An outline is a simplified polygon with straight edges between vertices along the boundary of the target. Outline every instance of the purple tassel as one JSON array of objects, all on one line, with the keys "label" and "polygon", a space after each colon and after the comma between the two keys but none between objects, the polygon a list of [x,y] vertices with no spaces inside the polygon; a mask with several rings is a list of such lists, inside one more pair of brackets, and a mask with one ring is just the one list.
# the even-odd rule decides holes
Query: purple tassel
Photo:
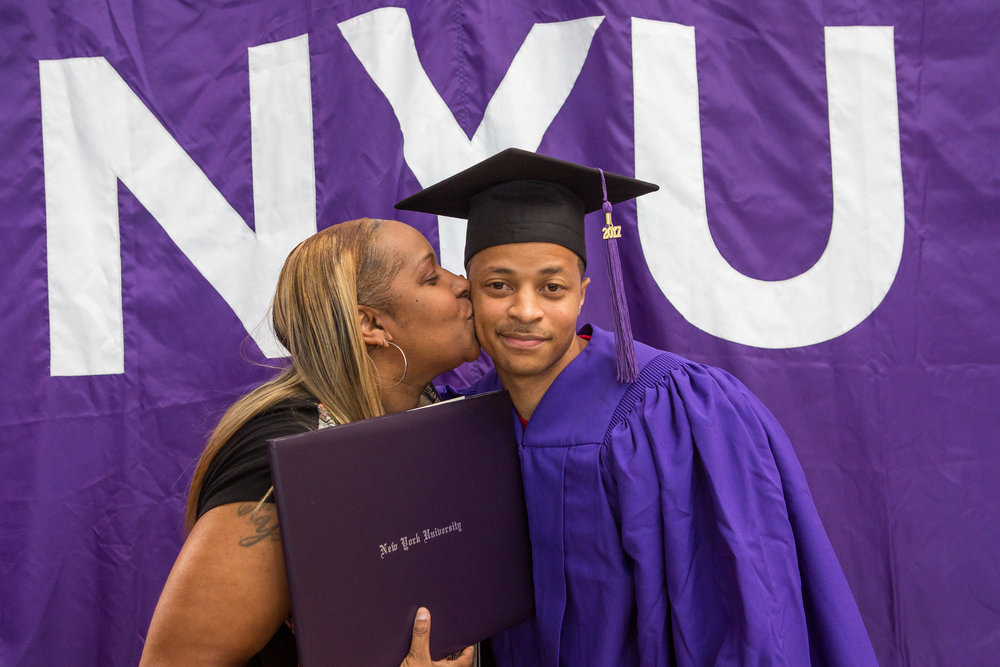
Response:
[{"label": "purple tassel", "polygon": [[603,205],[606,224],[604,230],[605,246],[615,325],[617,364],[617,379],[620,383],[633,382],[637,379],[638,373],[629,313],[625,294],[617,239],[620,235],[620,227],[613,226],[611,216],[612,206],[607,197],[606,183],[603,170],[599,169],[604,200]]}]

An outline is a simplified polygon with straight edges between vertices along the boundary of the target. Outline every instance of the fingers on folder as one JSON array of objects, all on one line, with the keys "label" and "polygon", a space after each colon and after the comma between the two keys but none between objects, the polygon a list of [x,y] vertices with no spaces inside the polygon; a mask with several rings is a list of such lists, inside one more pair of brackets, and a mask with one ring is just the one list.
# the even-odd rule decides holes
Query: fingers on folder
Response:
[{"label": "fingers on folder", "polygon": [[456,658],[437,661],[431,661],[429,642],[430,642],[430,628],[431,622],[429,610],[421,606],[418,610],[414,620],[410,650],[400,667],[471,667],[473,661],[474,647],[470,646],[463,650]]}]

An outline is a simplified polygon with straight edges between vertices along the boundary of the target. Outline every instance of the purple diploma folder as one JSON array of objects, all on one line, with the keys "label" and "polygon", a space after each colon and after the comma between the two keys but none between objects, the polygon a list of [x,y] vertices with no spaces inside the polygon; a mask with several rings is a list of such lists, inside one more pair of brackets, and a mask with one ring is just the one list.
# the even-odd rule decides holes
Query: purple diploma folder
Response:
[{"label": "purple diploma folder", "polygon": [[506,392],[496,392],[270,441],[269,450],[300,660],[303,665],[397,666],[407,654],[417,607],[426,606],[431,610],[431,653],[435,661],[534,615],[530,551],[520,469],[509,398]]}]

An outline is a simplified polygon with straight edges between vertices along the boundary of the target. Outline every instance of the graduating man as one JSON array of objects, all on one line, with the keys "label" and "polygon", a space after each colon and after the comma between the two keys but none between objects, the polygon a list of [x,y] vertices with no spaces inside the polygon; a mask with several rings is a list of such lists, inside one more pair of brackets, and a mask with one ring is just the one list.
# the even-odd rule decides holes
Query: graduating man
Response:
[{"label": "graduating man", "polygon": [[[469,219],[465,260],[470,279],[478,337],[496,368],[463,394],[507,388],[514,404],[533,559],[536,618],[503,632],[491,641],[500,665],[851,665],[877,665],[862,619],[819,518],[795,453],[777,421],[747,388],[728,373],[632,341],[620,285],[615,285],[617,334],[576,322],[586,295],[584,213],[605,208],[607,240],[619,234],[610,219],[610,205],[658,189],[655,185],[510,148],[399,203],[398,208]],[[614,247],[608,259],[613,283],[621,281]]]}]

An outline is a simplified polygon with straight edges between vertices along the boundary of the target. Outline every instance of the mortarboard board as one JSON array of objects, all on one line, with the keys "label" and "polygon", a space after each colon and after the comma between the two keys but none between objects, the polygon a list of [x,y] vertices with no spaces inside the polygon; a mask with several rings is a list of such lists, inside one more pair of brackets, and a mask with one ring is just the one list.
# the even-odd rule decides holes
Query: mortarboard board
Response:
[{"label": "mortarboard board", "polygon": [[603,171],[607,197],[603,191],[601,170],[514,148],[510,148],[406,198],[394,205],[400,209],[468,219],[465,256],[466,264],[476,252],[494,245],[523,242],[551,242],[567,247],[586,261],[584,215],[602,208],[605,202],[618,203],[657,190],[658,185]]},{"label": "mortarboard board", "polygon": [[400,201],[394,206],[399,209],[467,219],[465,263],[481,250],[497,245],[530,242],[554,243],[570,249],[586,263],[585,214],[604,208],[606,225],[604,229],[616,327],[619,381],[633,381],[637,374],[629,318],[623,290],[617,244],[620,228],[611,223],[611,205],[658,190],[657,185],[636,179],[514,148],[505,150]]}]

